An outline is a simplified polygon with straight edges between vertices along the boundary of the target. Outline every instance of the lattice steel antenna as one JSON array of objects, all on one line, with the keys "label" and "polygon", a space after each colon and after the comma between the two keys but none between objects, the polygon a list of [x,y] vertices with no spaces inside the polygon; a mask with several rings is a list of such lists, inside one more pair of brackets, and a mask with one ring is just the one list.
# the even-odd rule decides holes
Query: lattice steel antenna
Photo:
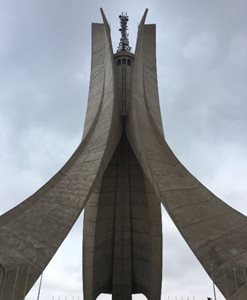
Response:
[{"label": "lattice steel antenna", "polygon": [[129,41],[128,37],[129,35],[127,31],[128,29],[127,22],[129,21],[129,17],[128,17],[127,13],[122,12],[122,13],[123,14],[119,15],[120,21],[120,26],[119,31],[121,32],[121,36],[117,52],[121,52],[126,51],[130,52],[131,51],[131,47],[129,45]]}]

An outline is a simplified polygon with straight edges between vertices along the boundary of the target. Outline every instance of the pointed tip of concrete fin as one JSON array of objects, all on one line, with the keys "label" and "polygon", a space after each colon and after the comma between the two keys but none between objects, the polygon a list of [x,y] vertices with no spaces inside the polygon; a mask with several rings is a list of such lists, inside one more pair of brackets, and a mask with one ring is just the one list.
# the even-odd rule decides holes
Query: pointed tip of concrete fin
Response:
[{"label": "pointed tip of concrete fin", "polygon": [[102,16],[105,16],[104,12],[102,7],[101,6],[100,11]]},{"label": "pointed tip of concrete fin", "polygon": [[144,25],[148,11],[148,8],[146,8],[144,12],[143,16],[141,20],[140,25]]},{"label": "pointed tip of concrete fin", "polygon": [[103,9],[104,8],[100,8],[101,15],[104,23],[108,24],[108,22]]}]

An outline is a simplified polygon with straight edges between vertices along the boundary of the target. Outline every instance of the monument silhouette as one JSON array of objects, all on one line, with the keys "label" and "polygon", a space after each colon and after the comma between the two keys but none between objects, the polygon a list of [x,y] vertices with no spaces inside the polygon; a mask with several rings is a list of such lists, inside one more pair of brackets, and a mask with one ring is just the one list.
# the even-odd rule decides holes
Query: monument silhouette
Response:
[{"label": "monument silhouette", "polygon": [[23,300],[58,249],[84,208],[85,208],[83,258],[84,300],[95,300],[100,293],[110,293],[113,300],[130,300],[133,293],[142,293],[150,300],[159,300],[161,296],[162,264],[162,247],[161,205],[162,203],[185,240],[208,274],[227,300],[247,300],[246,264],[247,260],[247,218],[219,199],[198,181],[179,161],[168,146],[164,135],[159,104],[156,63],[155,25],[145,25],[146,11],[139,25],[135,54],[131,53],[127,29],[128,15],[120,14],[121,29],[121,38],[117,53],[113,53],[109,25],[102,10],[103,24],[92,24],[92,50],[91,71],[88,104],[82,141],[72,156],[56,175],[35,193],[23,202],[0,217],[0,300]]}]

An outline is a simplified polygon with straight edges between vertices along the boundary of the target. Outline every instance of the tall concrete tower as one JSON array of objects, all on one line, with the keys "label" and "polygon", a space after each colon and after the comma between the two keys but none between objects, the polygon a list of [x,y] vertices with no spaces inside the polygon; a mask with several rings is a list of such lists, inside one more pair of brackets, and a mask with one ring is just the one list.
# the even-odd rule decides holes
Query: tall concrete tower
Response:
[{"label": "tall concrete tower", "polygon": [[0,217],[0,300],[23,300],[28,292],[54,255],[83,209],[85,208],[83,266],[84,300],[95,300],[100,293],[111,293],[114,300],[130,300],[133,293],[144,293],[149,300],[159,300],[161,296],[162,258],[162,236],[160,203],[162,203],[182,235],[208,274],[228,300],[247,300],[247,218],[227,205],[213,194],[185,169],[173,153],[166,142],[163,131],[158,96],[156,61],[155,25],[145,25],[146,11],[139,25],[135,54],[131,53],[128,39],[127,26],[128,18],[126,14],[120,15],[121,29],[121,38],[117,53],[113,53],[109,26],[102,10],[103,24],[92,24],[92,52],[91,75],[87,113],[82,141],[70,159],[58,173],[34,194],[19,205]]}]

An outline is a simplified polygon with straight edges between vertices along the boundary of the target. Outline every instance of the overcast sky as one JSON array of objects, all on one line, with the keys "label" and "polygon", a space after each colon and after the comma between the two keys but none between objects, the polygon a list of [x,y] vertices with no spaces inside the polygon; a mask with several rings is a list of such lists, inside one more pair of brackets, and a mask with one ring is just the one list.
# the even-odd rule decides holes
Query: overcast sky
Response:
[{"label": "overcast sky", "polygon": [[[89,1],[77,0],[0,0],[0,182],[0,214],[18,204],[42,185],[64,164],[79,143],[81,138],[87,101],[90,66],[91,34],[91,22],[101,22],[99,8],[103,7],[111,26],[114,50],[117,48],[119,36],[119,13],[126,10],[130,17],[129,28],[131,47],[135,46],[137,26],[145,8],[149,8],[147,23],[157,23],[157,57],[160,101],[166,138],[175,153],[184,165],[203,183],[226,202],[243,213],[247,214],[247,74],[247,0],[169,0],[143,1],[93,0]],[[165,212],[163,212],[164,254],[162,299],[181,300],[193,299],[200,300],[212,295],[212,283],[174,226]],[[57,299],[63,300],[67,296],[67,300],[82,298],[81,256],[82,218],[80,218],[68,237],[44,273],[44,278],[40,300]],[[37,298],[37,286],[36,284],[26,299],[31,300]],[[111,299],[106,296],[102,296],[98,299]],[[138,295],[135,299],[144,299]],[[223,299],[218,292],[218,299]]]}]

